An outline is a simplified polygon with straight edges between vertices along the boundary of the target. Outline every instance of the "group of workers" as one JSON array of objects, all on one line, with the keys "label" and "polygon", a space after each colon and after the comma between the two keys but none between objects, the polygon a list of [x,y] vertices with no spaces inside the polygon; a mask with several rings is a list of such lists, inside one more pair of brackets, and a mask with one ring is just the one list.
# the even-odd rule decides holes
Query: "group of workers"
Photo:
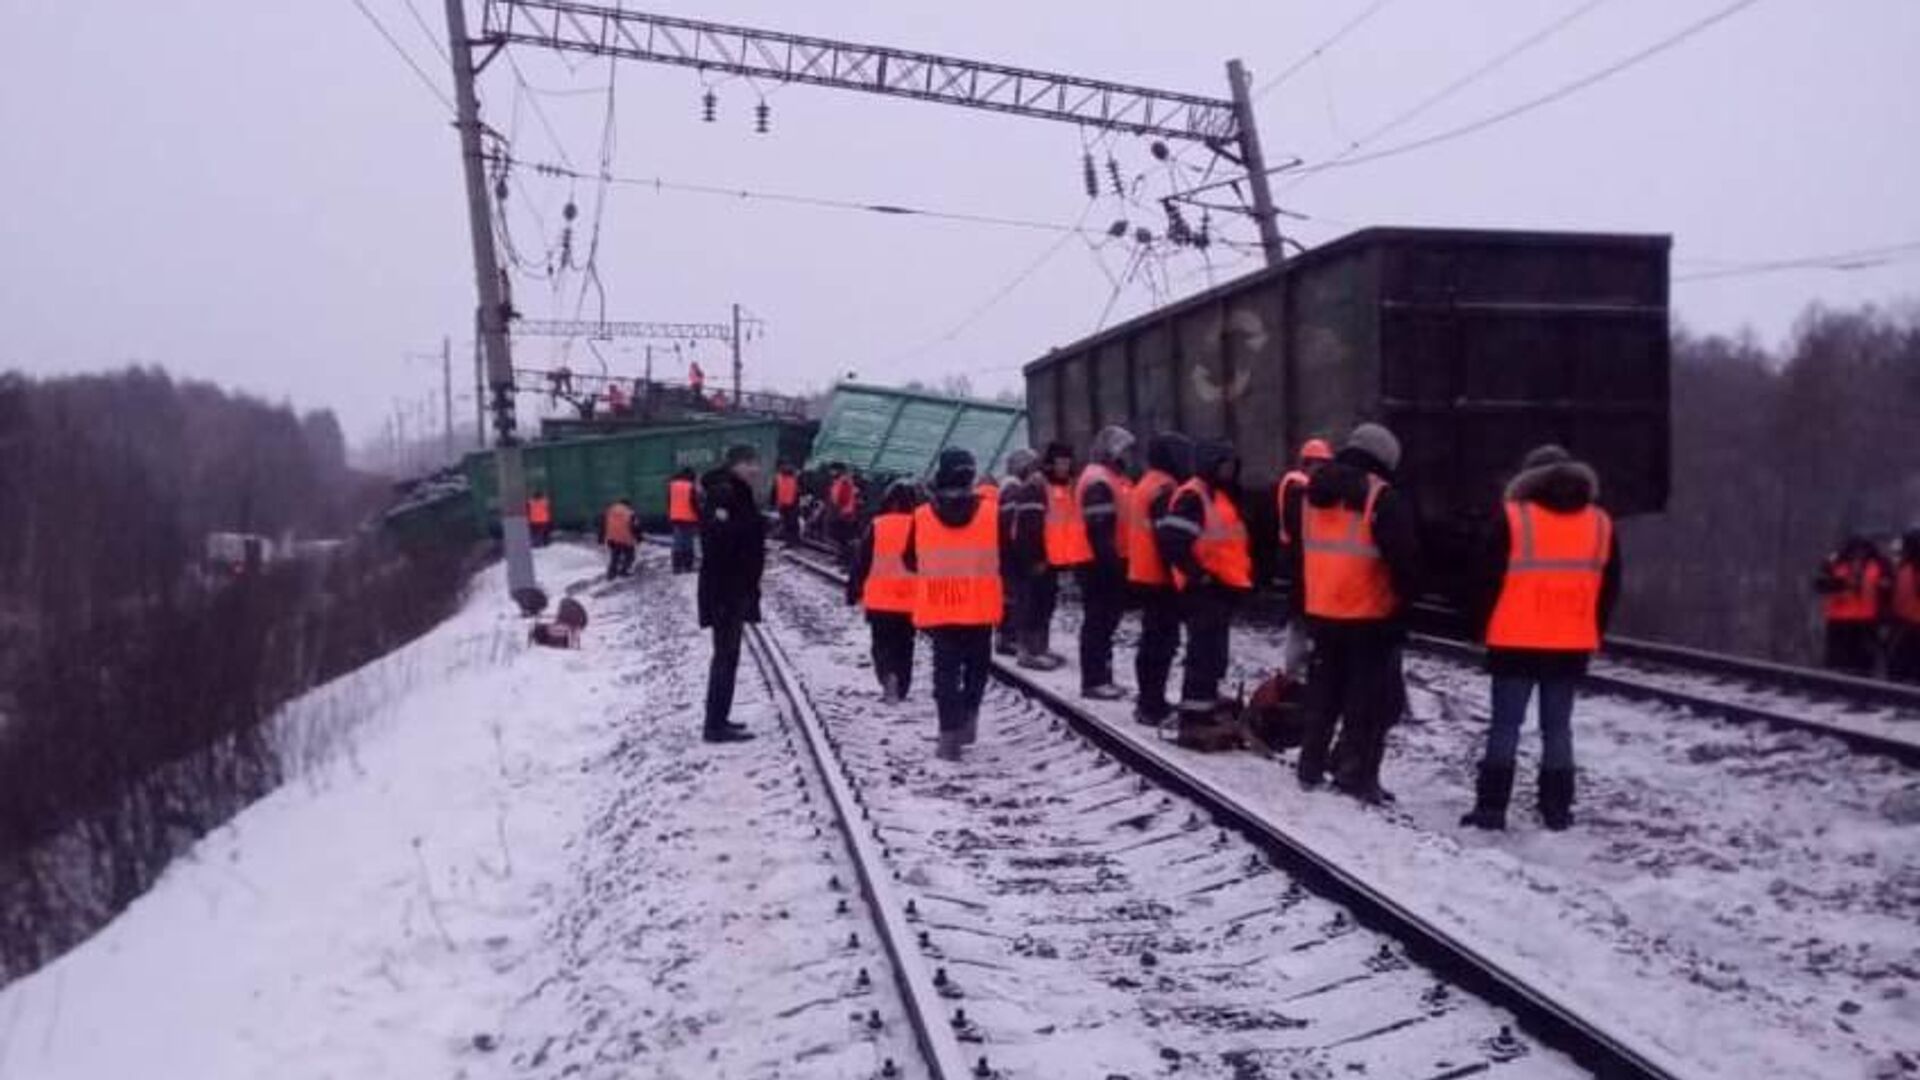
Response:
[{"label": "group of workers", "polygon": [[1920,684],[1920,529],[1913,529],[1901,537],[1897,558],[1889,559],[1874,541],[1861,535],[1848,538],[1821,566],[1813,584],[1822,601],[1825,629],[1825,664],[1831,669],[1867,677],[1877,675],[1884,660],[1887,678]]}]

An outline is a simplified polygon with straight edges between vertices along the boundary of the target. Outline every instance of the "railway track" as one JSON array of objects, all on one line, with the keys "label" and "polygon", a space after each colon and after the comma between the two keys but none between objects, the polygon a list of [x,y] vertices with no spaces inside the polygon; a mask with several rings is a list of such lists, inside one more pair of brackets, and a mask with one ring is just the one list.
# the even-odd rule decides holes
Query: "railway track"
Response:
[{"label": "railway track", "polygon": [[[1004,665],[989,691],[974,759],[958,767],[931,760],[932,714],[924,704],[890,716],[860,664],[864,640],[821,591],[775,582],[754,652],[809,736],[822,774],[838,773],[849,836],[867,827],[870,840],[858,846],[870,905],[918,932],[887,934],[899,983],[923,1032],[929,1075],[1016,1076],[1307,1078],[1361,1075],[1424,1077],[1523,1076],[1673,1077],[1672,1065],[1577,1015],[1470,947],[1373,889],[1227,793]],[[829,660],[800,672],[786,657],[784,639],[797,635],[807,654]],[[938,1056],[944,1033],[968,1044],[959,1063]],[[803,569],[834,580],[834,569],[796,556]]]}]

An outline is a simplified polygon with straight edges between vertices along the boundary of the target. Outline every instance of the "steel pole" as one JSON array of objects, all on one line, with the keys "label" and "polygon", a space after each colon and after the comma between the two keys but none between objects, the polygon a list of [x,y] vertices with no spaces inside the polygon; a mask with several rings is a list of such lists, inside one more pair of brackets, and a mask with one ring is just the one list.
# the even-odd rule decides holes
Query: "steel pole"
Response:
[{"label": "steel pole", "polygon": [[1228,60],[1227,68],[1243,166],[1247,170],[1253,210],[1267,264],[1273,266],[1283,263],[1285,256],[1265,160],[1254,117],[1249,73],[1240,59]]}]

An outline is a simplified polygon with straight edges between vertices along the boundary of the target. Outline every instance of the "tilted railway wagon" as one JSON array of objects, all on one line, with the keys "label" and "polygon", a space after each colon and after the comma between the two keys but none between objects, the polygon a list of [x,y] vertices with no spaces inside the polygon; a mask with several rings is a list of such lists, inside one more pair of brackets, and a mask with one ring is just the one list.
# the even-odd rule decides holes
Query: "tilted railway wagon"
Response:
[{"label": "tilted railway wagon", "polygon": [[1001,471],[1006,454],[1027,443],[1025,409],[1018,404],[971,400],[895,388],[843,382],[833,392],[808,462],[810,467],[840,462],[868,482],[895,478],[930,479],[940,450],[952,446],[970,450],[982,470]]},{"label": "tilted railway wagon", "polygon": [[1362,231],[1056,350],[1025,367],[1029,415],[1036,444],[1063,439],[1083,454],[1094,432],[1107,423],[1125,424],[1142,438],[1162,429],[1233,440],[1243,458],[1243,490],[1263,561],[1270,558],[1274,532],[1273,490],[1300,442],[1315,435],[1339,440],[1357,421],[1378,420],[1396,431],[1405,449],[1398,482],[1415,497],[1439,567],[1459,565],[1460,545],[1477,519],[1496,510],[1503,484],[1526,449],[1554,440],[1595,465],[1603,478],[1604,504],[1619,517],[1663,510],[1669,483],[1669,237],[1659,236],[1383,228]]}]

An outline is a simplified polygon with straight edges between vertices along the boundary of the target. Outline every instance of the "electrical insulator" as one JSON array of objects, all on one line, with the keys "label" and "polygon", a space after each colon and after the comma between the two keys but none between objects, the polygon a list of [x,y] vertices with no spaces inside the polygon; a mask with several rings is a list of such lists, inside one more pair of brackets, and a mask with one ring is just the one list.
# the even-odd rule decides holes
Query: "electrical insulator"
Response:
[{"label": "electrical insulator", "polygon": [[755,108],[755,129],[757,133],[764,134],[768,133],[770,129],[770,105],[764,101],[760,101]]},{"label": "electrical insulator", "polygon": [[704,122],[711,123],[715,122],[717,117],[717,94],[709,88],[704,94],[702,100],[702,117]]},{"label": "electrical insulator", "polygon": [[1171,155],[1170,149],[1164,141],[1156,140],[1150,145],[1150,152],[1155,159],[1163,162],[1168,160]]},{"label": "electrical insulator", "polygon": [[1125,197],[1125,186],[1117,160],[1110,155],[1106,163],[1109,175],[1113,188],[1113,194],[1117,197]]},{"label": "electrical insulator", "polygon": [[1083,156],[1083,177],[1085,190],[1089,199],[1097,198],[1099,194],[1098,178],[1094,159],[1091,153],[1087,152]]},{"label": "electrical insulator", "polygon": [[575,202],[570,198],[563,208],[563,218],[570,223],[576,219],[578,212]]},{"label": "electrical insulator", "polygon": [[496,199],[500,201],[505,201],[508,197],[508,187],[504,178],[502,178],[496,181],[494,192]]},{"label": "electrical insulator", "polygon": [[1194,246],[1203,251],[1211,246],[1211,227],[1210,212],[1203,209],[1200,227],[1198,232],[1193,239]]},{"label": "electrical insulator", "polygon": [[1147,228],[1142,226],[1136,228],[1134,234],[1134,238],[1137,243],[1143,246],[1150,245],[1153,240],[1153,233]]},{"label": "electrical insulator", "polygon": [[1124,219],[1119,219],[1112,223],[1107,230],[1109,236],[1115,238],[1122,238],[1127,234],[1129,227],[1129,223]]}]

